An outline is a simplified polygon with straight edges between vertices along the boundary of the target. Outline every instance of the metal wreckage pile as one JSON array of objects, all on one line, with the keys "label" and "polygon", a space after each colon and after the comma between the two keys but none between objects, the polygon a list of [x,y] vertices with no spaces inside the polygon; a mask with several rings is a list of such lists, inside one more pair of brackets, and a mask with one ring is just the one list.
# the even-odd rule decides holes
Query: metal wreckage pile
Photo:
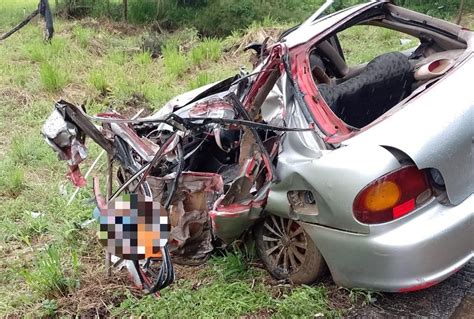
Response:
[{"label": "metal wreckage pile", "polygon": [[[291,99],[292,93],[280,89],[290,82],[286,76],[284,53],[280,45],[266,51],[264,62],[251,75],[243,72],[231,78],[173,99],[157,112],[147,117],[127,119],[113,111],[90,117],[84,109],[61,100],[55,104],[55,109],[44,125],[42,132],[48,143],[69,166],[69,177],[76,186],[85,186],[86,182],[79,169],[79,165],[86,157],[86,135],[103,148],[109,156],[108,195],[106,200],[99,193],[98,179],[94,179],[94,189],[99,211],[100,237],[108,252],[119,257],[124,261],[136,284],[154,293],[170,284],[174,278],[172,261],[193,264],[203,263],[215,247],[224,247],[244,235],[262,216],[271,185],[277,181],[275,166],[286,131],[314,131],[314,128],[289,128],[288,124],[296,125],[290,112],[284,108],[284,100]],[[112,176],[115,172],[119,187],[112,193]],[[112,163],[118,163],[118,168],[114,169]],[[151,215],[161,216],[153,219]]]},{"label": "metal wreckage pile", "polygon": [[[271,184],[277,182],[275,167],[285,131],[314,131],[314,128],[290,128],[283,124],[298,124],[283,104],[294,95],[283,87],[296,89],[290,77],[286,77],[289,67],[283,47],[277,45],[268,51],[264,45],[251,44],[248,48],[257,51],[259,66],[252,75],[241,71],[238,75],[206,87],[189,92],[170,101],[159,111],[147,117],[127,119],[113,111],[92,116],[87,114],[84,107],[78,107],[62,100],[55,103],[55,108],[43,126],[42,133],[48,143],[69,166],[68,178],[78,187],[85,187],[87,183],[78,166],[87,156],[86,137],[90,138],[108,154],[107,193],[106,199],[100,194],[99,179],[95,177],[93,183],[97,206],[95,214],[100,226],[99,236],[114,264],[126,266],[136,284],[154,294],[174,281],[173,261],[188,264],[199,264],[205,261],[216,247],[223,247],[242,237],[262,216]],[[47,0],[40,0],[38,8],[10,31],[1,35],[0,40],[4,40],[22,28],[39,14],[45,19],[45,40],[50,41],[54,32],[52,16]],[[119,186],[113,193],[113,174]]]}]

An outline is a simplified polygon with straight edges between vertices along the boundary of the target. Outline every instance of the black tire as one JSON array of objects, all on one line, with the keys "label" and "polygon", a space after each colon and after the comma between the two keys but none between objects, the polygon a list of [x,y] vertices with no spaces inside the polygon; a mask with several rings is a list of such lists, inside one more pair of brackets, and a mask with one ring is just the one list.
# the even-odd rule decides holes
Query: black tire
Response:
[{"label": "black tire", "polygon": [[297,284],[310,284],[322,278],[327,273],[327,267],[323,257],[310,237],[298,222],[288,219],[272,215],[269,215],[256,225],[255,232],[256,249],[259,256],[267,269],[271,275],[278,279],[285,279]]}]

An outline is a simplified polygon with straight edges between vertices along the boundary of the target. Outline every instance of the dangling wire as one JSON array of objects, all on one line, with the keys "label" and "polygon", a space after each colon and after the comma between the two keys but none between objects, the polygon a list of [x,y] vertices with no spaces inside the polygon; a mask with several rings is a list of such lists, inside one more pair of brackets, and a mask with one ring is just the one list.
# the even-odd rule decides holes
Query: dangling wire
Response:
[{"label": "dangling wire", "polygon": [[160,249],[162,256],[162,261],[158,273],[157,277],[154,279],[150,277],[147,273],[152,273],[150,268],[152,259],[150,257],[142,267],[138,261],[134,261],[133,263],[144,287],[148,290],[148,294],[154,294],[163,289],[167,287],[174,281],[175,277],[174,268],[172,263],[168,245],[166,245]]},{"label": "dangling wire", "polygon": [[177,144],[176,152],[177,150],[177,153],[178,167],[176,172],[176,176],[172,184],[171,189],[167,198],[164,205],[165,210],[169,210],[168,209],[171,203],[176,192],[180,177],[184,168],[184,162],[183,147],[181,141]]}]

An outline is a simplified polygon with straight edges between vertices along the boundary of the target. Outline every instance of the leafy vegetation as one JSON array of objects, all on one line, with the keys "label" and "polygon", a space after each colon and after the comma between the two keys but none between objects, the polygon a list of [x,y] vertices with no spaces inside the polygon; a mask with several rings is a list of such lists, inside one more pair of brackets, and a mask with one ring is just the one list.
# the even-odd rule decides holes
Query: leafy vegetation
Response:
[{"label": "leafy vegetation", "polygon": [[[214,1],[202,0],[198,1],[154,0],[128,0],[128,21],[135,23],[156,23],[166,30],[172,30],[193,25],[202,35],[223,36],[228,35],[238,29],[243,29],[249,26],[255,21],[261,21],[268,17],[280,23],[285,23],[297,21],[301,21],[307,17],[325,2],[324,0],[263,0],[259,1],[247,0],[218,0]],[[94,16],[106,16],[118,20],[123,19],[123,2],[119,0],[100,1],[86,0],[78,1],[64,0],[60,2],[72,12],[77,7],[77,14],[90,14]],[[434,1],[412,0],[397,0],[398,4],[424,13],[446,19],[451,18],[457,14],[459,6],[459,0]],[[366,0],[340,0],[334,2],[333,9],[338,10],[364,2]],[[466,10],[474,10],[474,2],[466,1]],[[105,1],[109,5],[104,5]]]}]

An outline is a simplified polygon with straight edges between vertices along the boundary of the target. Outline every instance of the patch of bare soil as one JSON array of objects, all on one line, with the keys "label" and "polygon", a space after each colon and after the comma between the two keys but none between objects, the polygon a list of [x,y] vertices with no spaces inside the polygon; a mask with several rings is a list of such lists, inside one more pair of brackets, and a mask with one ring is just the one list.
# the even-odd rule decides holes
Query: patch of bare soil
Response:
[{"label": "patch of bare soil", "polygon": [[94,18],[84,18],[78,22],[82,25],[82,26],[98,30],[105,30],[112,34],[120,35],[135,36],[140,34],[144,31],[143,27],[138,26],[131,24],[123,22],[112,21],[106,18],[92,19]]},{"label": "patch of bare soil", "polygon": [[151,107],[149,102],[146,97],[142,94],[138,93],[134,93],[131,97],[126,100],[124,104],[119,106],[116,108],[124,117],[129,118],[133,117],[136,113],[142,109],[144,109],[144,113],[141,114],[140,117],[144,116],[151,111]]},{"label": "patch of bare soil", "polygon": [[128,273],[124,270],[113,269],[110,278],[107,274],[107,270],[105,266],[103,249],[92,229],[84,230],[90,238],[88,245],[90,248],[89,254],[80,258],[81,268],[81,276],[79,282],[79,287],[73,290],[67,295],[57,300],[58,304],[58,309],[57,314],[59,317],[68,316],[74,317],[79,316],[84,318],[101,317],[105,317],[109,315],[109,309],[119,305],[126,297],[130,293],[137,296],[142,294],[140,289],[136,288],[128,277]]},{"label": "patch of bare soil", "polygon": [[283,30],[282,28],[268,27],[264,28],[260,28],[255,30],[248,30],[248,32],[236,42],[234,44],[231,48],[228,48],[232,55],[237,56],[235,55],[241,54],[246,46],[253,42],[262,43],[268,38],[267,43],[269,45],[275,43]]},{"label": "patch of bare soil", "polygon": [[262,319],[271,318],[271,317],[273,313],[271,310],[267,309],[261,309],[261,310],[255,313],[243,316],[241,319]]},{"label": "patch of bare soil", "polygon": [[27,106],[28,105],[33,101],[33,98],[23,90],[17,88],[7,87],[2,87],[4,88],[0,88],[0,99],[1,101],[5,101],[12,102],[12,104]]},{"label": "patch of bare soil", "polygon": [[206,266],[205,264],[193,266],[183,265],[173,264],[176,277],[175,279],[178,280],[184,280],[191,281],[191,282],[196,280],[196,275],[199,271],[203,270]]},{"label": "patch of bare soil", "polygon": [[58,300],[59,309],[57,314],[61,316],[67,315],[68,316],[95,317],[95,316],[102,317],[107,316],[111,307],[119,305],[126,297],[127,290],[135,295],[140,295],[141,291],[130,285],[130,281],[127,277],[126,272],[121,271],[113,272],[111,277],[107,276],[106,271],[104,267],[97,267],[98,261],[91,261],[91,265],[86,265],[86,272],[81,280],[81,287],[70,294]]},{"label": "patch of bare soil", "polygon": [[81,105],[88,97],[91,93],[90,92],[84,85],[76,84],[70,83],[72,84],[67,85],[62,91],[61,96],[61,98],[70,102],[77,105]]}]

